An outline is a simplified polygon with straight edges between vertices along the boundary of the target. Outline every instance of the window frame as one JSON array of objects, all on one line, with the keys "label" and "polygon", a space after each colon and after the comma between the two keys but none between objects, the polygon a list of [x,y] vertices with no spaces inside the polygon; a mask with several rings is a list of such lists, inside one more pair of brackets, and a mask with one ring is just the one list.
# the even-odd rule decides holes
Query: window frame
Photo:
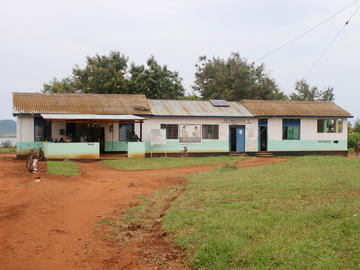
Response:
[{"label": "window frame", "polygon": [[[344,131],[344,119],[340,118],[320,118],[322,119],[317,119],[317,133],[331,133],[329,134],[338,133],[343,133]],[[322,125],[322,129],[318,128]],[[320,126],[319,123],[322,123]],[[329,121],[333,121],[332,123]],[[333,130],[333,131],[331,130],[332,128]]]},{"label": "window frame", "polygon": [[[202,124],[202,139],[205,140],[219,140],[219,125],[217,124]],[[211,130],[211,133],[209,133],[209,130]],[[211,134],[211,136],[208,135]]]},{"label": "window frame", "polygon": [[[301,140],[301,119],[282,119],[282,140]],[[292,138],[290,138],[290,134],[292,134]]]},{"label": "window frame", "polygon": [[[160,127],[162,129],[166,129],[166,139],[169,140],[178,140],[179,138],[179,125],[177,124],[161,124]],[[175,130],[171,130],[172,128],[177,129]]]},{"label": "window frame", "polygon": [[[130,137],[129,131],[134,131],[134,124],[132,123],[119,123],[118,132],[118,141],[122,142],[126,141],[125,142],[129,141]],[[131,127],[126,129],[128,130],[126,131],[128,131],[126,135],[125,134],[126,138],[125,140],[124,140],[120,138],[121,126],[127,127]]]}]

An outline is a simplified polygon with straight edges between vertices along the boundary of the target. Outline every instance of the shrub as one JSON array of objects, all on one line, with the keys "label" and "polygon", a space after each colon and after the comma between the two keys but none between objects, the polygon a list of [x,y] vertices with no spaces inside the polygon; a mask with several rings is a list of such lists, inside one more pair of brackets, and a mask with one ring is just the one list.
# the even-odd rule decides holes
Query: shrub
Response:
[{"label": "shrub", "polygon": [[355,132],[348,135],[348,148],[354,148],[356,139],[358,139],[360,142],[360,133]]}]

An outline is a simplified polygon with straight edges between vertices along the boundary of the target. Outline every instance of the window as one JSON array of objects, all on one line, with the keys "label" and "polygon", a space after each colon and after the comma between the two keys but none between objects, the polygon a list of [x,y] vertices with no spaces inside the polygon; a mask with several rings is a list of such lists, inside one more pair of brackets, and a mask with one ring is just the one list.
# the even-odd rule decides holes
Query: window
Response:
[{"label": "window", "polygon": [[133,124],[119,124],[119,141],[129,141],[131,133],[133,130]]},{"label": "window", "polygon": [[300,140],[300,119],[283,119],[283,140]]},{"label": "window", "polygon": [[52,140],[51,127],[51,122],[47,122],[46,120],[41,117],[35,117],[34,120],[34,141],[39,142],[48,140]]},{"label": "window", "polygon": [[166,139],[178,139],[178,125],[176,124],[161,124],[161,129],[166,129]]},{"label": "window", "polygon": [[343,129],[343,120],[341,119],[318,119],[317,122],[317,132],[320,133],[342,133]]},{"label": "window", "polygon": [[219,139],[219,126],[217,125],[202,125],[202,139]]}]

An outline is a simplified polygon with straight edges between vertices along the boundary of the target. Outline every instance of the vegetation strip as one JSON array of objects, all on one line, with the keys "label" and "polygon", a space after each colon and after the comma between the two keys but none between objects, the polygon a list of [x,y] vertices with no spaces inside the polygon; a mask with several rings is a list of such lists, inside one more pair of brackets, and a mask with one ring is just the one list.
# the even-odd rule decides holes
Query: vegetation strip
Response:
[{"label": "vegetation strip", "polygon": [[240,269],[244,268],[259,269],[355,269],[360,263],[360,184],[357,173],[360,168],[359,160],[339,157],[301,157],[288,162],[265,166],[238,169],[220,168],[189,177],[187,189],[171,206],[163,220],[164,229],[175,234],[177,244],[188,251],[192,266],[198,269]]},{"label": "vegetation strip", "polygon": [[155,158],[133,159],[104,160],[104,164],[112,168],[122,170],[146,170],[151,169],[172,168],[179,167],[196,166],[213,164],[224,163],[235,163],[246,159],[246,157],[236,156],[212,156],[208,157],[198,157],[176,158],[171,158],[159,157]]},{"label": "vegetation strip", "polygon": [[113,259],[121,261],[123,254],[121,248],[124,248],[128,252],[130,247],[136,247],[137,252],[134,258],[134,263],[144,263],[148,265],[165,267],[167,269],[188,269],[183,263],[185,259],[183,250],[174,245],[172,235],[165,233],[162,229],[162,219],[171,202],[175,200],[185,189],[183,185],[175,185],[156,191],[152,196],[139,196],[139,203],[123,212],[115,212],[110,216],[106,218],[98,220],[95,226],[95,231],[100,238],[112,245],[119,246],[120,249]]},{"label": "vegetation strip", "polygon": [[71,161],[47,161],[48,171],[47,173],[50,174],[54,175],[71,176],[77,176],[79,172],[79,169],[77,164]]},{"label": "vegetation strip", "polygon": [[15,153],[16,152],[16,148],[9,147],[11,148],[0,148],[0,153]]}]

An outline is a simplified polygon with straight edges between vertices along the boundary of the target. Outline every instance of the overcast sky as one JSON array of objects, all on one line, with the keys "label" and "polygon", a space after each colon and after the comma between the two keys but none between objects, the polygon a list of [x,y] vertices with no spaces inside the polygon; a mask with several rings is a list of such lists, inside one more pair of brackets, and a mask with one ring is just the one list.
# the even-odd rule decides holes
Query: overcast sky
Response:
[{"label": "overcast sky", "polygon": [[[249,61],[253,61],[307,30],[352,2],[352,0],[304,0],[300,1],[278,0],[225,0],[221,1],[209,0],[164,0],[152,1],[138,0],[126,1],[114,0],[110,1],[72,0],[53,1],[45,0],[0,0],[0,119],[8,119],[12,117],[12,92],[39,92],[44,82],[48,82],[53,77],[62,78],[71,74],[72,67],[76,64],[84,65],[86,56],[92,56],[97,53],[106,54],[111,50],[119,50],[137,64],[144,63],[150,55],[154,55],[158,63],[168,65],[170,69],[179,71],[186,89],[190,90],[194,80],[195,64],[200,55],[227,57],[232,51],[237,51]],[[307,79],[309,83],[320,87],[331,86],[335,88],[336,103],[351,113],[356,117],[360,117],[358,87],[360,55],[360,10]],[[301,79],[327,46],[360,3],[360,0],[355,5],[302,39],[264,60],[268,73],[276,80],[282,91],[289,95],[293,90],[295,81]]]}]

